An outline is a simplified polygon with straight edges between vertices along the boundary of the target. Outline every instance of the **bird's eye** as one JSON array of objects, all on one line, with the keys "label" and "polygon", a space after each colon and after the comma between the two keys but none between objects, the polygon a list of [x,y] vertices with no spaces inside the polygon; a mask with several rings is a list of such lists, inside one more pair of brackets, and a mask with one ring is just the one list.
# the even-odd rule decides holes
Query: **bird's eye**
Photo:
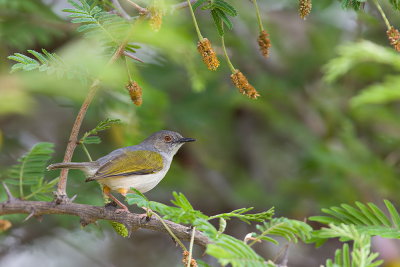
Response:
[{"label": "bird's eye", "polygon": [[167,134],[164,138],[164,141],[167,142],[171,142],[172,141],[172,137],[168,135]]}]

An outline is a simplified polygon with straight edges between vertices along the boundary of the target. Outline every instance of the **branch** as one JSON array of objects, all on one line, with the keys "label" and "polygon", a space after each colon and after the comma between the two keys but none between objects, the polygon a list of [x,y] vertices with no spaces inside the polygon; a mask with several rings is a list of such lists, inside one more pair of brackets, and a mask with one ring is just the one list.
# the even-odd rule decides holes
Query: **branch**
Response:
[{"label": "branch", "polygon": [[121,16],[127,20],[131,20],[132,19],[130,15],[123,9],[118,0],[112,0],[112,2],[117,11]]},{"label": "branch", "polygon": [[136,9],[138,10],[140,15],[146,15],[149,11],[147,9],[140,6],[134,2],[130,0],[125,0]]},{"label": "branch", "polygon": [[[188,3],[189,2],[185,1],[183,2],[182,2],[178,4],[176,4],[172,6],[172,10],[177,10],[182,9],[188,7]],[[190,0],[191,4],[193,4],[198,1],[196,0]]]},{"label": "branch", "polygon": [[[78,143],[78,137],[79,131],[88,108],[92,101],[96,93],[100,83],[99,79],[94,80],[89,89],[88,95],[86,97],[80,109],[73,125],[68,143],[64,157],[63,162],[70,162],[72,158],[75,149]],[[62,169],[60,175],[56,193],[55,194],[55,202],[58,204],[69,201],[66,192],[66,188],[68,172],[68,169]],[[119,46],[114,54],[107,64],[109,65],[115,62],[122,54],[127,43],[126,41]]]},{"label": "branch", "polygon": [[[168,233],[160,220],[154,216],[148,219],[144,218],[141,214],[127,213],[116,213],[113,209],[83,204],[69,203],[63,203],[57,204],[53,202],[29,201],[13,200],[15,201],[9,203],[5,202],[0,203],[0,215],[13,214],[33,214],[34,216],[38,216],[48,214],[66,214],[80,217],[83,226],[96,222],[98,220],[102,220],[115,221],[125,225],[130,230],[147,229],[158,232]],[[183,225],[177,224],[167,220],[164,221],[175,235],[181,240],[190,241],[191,237],[192,229]],[[196,231],[194,239],[194,243],[204,248],[212,242],[203,233]]]}]

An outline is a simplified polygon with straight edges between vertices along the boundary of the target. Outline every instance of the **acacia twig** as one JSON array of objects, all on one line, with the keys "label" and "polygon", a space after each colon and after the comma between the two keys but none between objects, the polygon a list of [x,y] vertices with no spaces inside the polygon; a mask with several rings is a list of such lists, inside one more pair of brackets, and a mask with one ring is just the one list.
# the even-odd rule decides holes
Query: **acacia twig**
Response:
[{"label": "acacia twig", "polygon": [[[190,227],[174,223],[167,220],[162,221],[155,216],[151,217],[148,221],[142,218],[141,214],[127,213],[116,213],[113,209],[89,205],[66,202],[56,205],[54,202],[28,201],[17,200],[12,202],[4,202],[0,203],[0,215],[13,214],[31,214],[33,209],[35,212],[35,216],[50,214],[65,214],[81,217],[81,224],[85,226],[86,224],[94,223],[98,220],[105,220],[118,222],[128,226],[134,230],[143,229],[147,229],[158,232],[168,233],[163,224],[163,221],[176,237],[182,240],[189,241],[191,240],[191,231]],[[212,242],[202,233],[196,230],[194,237],[194,243],[204,248]]]},{"label": "acacia twig", "polygon": [[148,13],[149,11],[145,8],[142,7],[134,2],[130,0],[125,0],[136,9],[138,10],[140,15],[144,15]]},{"label": "acacia twig", "polygon": [[[64,157],[63,162],[70,162],[72,158],[75,149],[78,144],[78,137],[79,131],[88,108],[92,101],[99,87],[100,81],[99,79],[94,80],[89,89],[88,95],[86,97],[80,109],[73,125],[68,143]],[[55,203],[58,204],[65,202],[68,202],[68,199],[66,191],[67,179],[69,169],[62,169],[60,175],[59,181],[57,186],[57,190],[55,193]],[[107,64],[108,66],[115,62],[122,54],[128,41],[124,41],[117,49]]]},{"label": "acacia twig", "polygon": [[[188,7],[189,5],[187,1],[186,1],[179,3],[172,6],[172,10],[174,10],[172,11],[182,9]],[[190,0],[191,4],[193,4],[198,1],[196,0]]]},{"label": "acacia twig", "polygon": [[112,2],[118,13],[124,18],[128,20],[130,20],[133,18],[123,9],[118,0],[112,0]]}]

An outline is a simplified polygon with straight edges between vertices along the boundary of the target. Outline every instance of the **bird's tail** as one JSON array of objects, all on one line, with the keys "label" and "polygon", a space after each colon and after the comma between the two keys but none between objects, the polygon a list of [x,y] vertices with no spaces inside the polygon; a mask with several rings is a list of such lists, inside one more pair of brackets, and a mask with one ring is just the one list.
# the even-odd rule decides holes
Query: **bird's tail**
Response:
[{"label": "bird's tail", "polygon": [[47,170],[52,170],[65,168],[68,169],[79,169],[84,170],[88,168],[90,164],[89,162],[67,162],[65,163],[58,163],[52,164],[47,167]]}]

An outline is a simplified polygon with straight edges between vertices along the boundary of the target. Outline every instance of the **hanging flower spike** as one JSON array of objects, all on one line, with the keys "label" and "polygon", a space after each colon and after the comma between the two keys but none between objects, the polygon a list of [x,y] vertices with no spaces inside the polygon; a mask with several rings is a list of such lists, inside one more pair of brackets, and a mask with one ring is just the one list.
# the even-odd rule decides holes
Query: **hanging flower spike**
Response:
[{"label": "hanging flower spike", "polygon": [[258,44],[262,55],[267,58],[269,57],[269,48],[271,47],[271,43],[269,38],[269,34],[264,30],[262,31],[261,31],[259,36],[258,39]]},{"label": "hanging flower spike", "polygon": [[132,101],[135,105],[140,106],[142,103],[143,102],[142,97],[142,89],[138,84],[137,82],[133,81],[129,81],[129,82],[126,86],[126,88],[128,91]]},{"label": "hanging flower spike", "polygon": [[[185,267],[188,266],[189,255],[189,251],[184,251],[183,254],[182,263],[183,263]],[[190,262],[190,267],[198,267],[196,260],[192,258]]]},{"label": "hanging flower spike", "polygon": [[387,32],[387,35],[390,43],[394,48],[395,50],[400,52],[400,34],[399,30],[398,30],[392,26],[391,27]]},{"label": "hanging flower spike", "polygon": [[239,92],[247,96],[252,99],[256,99],[260,96],[258,92],[256,90],[248,81],[244,74],[237,69],[236,69],[234,74],[231,74],[231,79],[233,83],[239,90]]},{"label": "hanging flower spike", "polygon": [[302,19],[304,19],[310,14],[312,7],[312,0],[299,0],[299,14]]},{"label": "hanging flower spike", "polygon": [[203,61],[209,70],[213,70],[214,71],[219,67],[220,63],[217,57],[215,52],[212,47],[210,41],[206,38],[204,38],[198,42],[197,48],[202,57]]}]

